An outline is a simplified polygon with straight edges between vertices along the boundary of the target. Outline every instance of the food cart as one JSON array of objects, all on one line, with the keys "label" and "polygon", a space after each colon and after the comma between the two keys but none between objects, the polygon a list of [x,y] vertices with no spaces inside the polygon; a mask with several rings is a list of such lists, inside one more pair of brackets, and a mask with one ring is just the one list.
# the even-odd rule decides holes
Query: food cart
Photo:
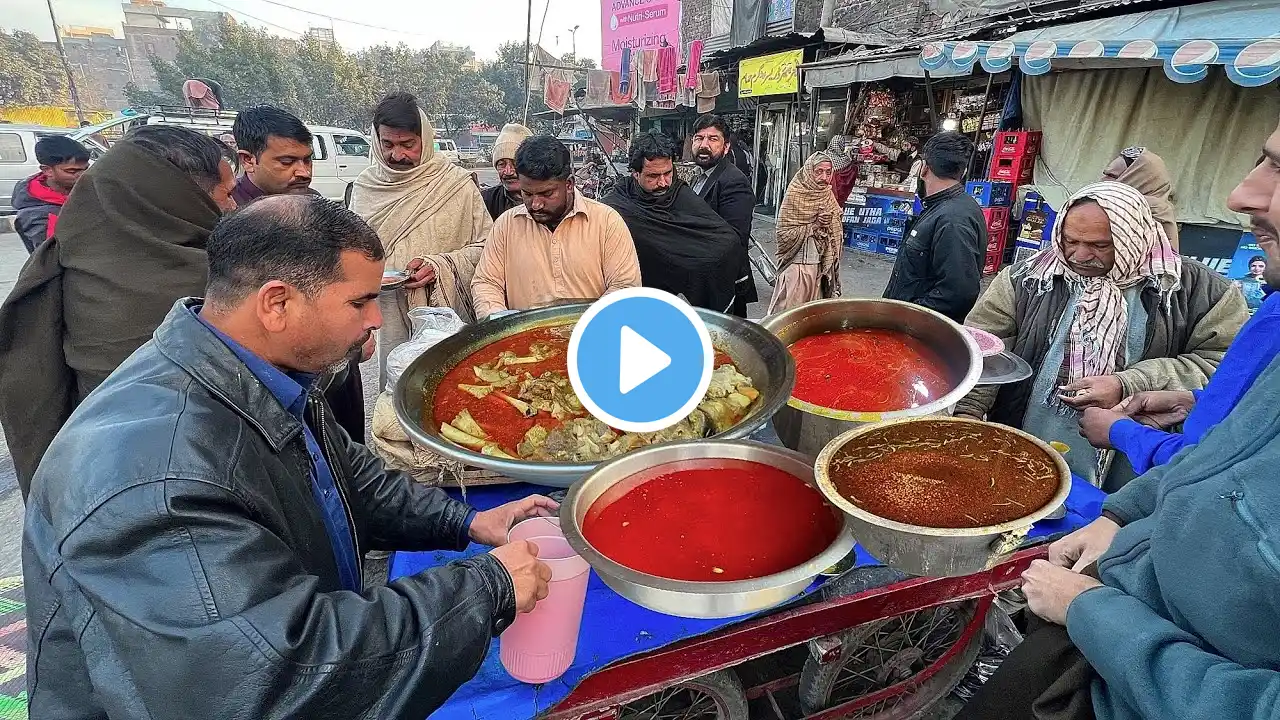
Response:
[{"label": "food cart", "polygon": [[[750,703],[779,718],[914,717],[947,694],[966,673],[980,650],[988,611],[998,592],[1016,587],[1030,561],[1045,554],[1047,542],[1088,524],[1101,513],[1102,492],[1073,477],[1062,518],[1038,520],[1022,541],[1022,550],[976,573],[942,577],[913,577],[880,564],[860,546],[831,576],[819,575],[798,598],[742,618],[694,619],[658,613],[630,601],[606,585],[594,571],[588,585],[575,659],[565,675],[544,685],[527,685],[511,677],[500,663],[496,641],[476,672],[432,718],[550,718],[568,720],[615,718],[708,718],[746,720]],[[465,336],[415,363],[402,377],[397,409],[403,422],[418,416],[425,383],[438,382],[440,366],[450,367],[485,338]],[[481,511],[535,493],[559,495],[555,487],[522,483],[449,490]],[[463,552],[396,553],[390,565],[392,579],[413,574],[486,550],[475,546]],[[789,423],[757,424],[751,433],[736,438],[793,447],[827,431],[807,418],[789,424],[801,439],[783,443],[774,429]],[[551,309],[503,319],[486,333],[507,335],[520,323],[538,323],[563,310]],[[745,323],[723,342],[737,342],[744,364],[751,364],[746,346],[757,325]],[[807,327],[823,323],[820,306],[804,319]],[[965,360],[963,375],[975,380],[982,369]],[[777,378],[762,366],[754,370],[765,386]],[[515,468],[543,474],[531,479],[554,479],[546,467]],[[896,313],[893,301],[875,301],[879,312]],[[775,420],[781,404],[774,402],[767,415]],[[963,346],[976,358],[976,345],[965,339]],[[923,318],[913,315],[910,321],[918,333]]]}]

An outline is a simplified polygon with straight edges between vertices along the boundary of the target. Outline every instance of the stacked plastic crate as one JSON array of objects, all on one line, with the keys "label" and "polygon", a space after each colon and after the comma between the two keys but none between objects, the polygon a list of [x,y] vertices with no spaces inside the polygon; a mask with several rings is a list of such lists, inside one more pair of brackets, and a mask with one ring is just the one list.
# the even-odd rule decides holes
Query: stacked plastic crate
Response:
[{"label": "stacked plastic crate", "polygon": [[[994,137],[986,189],[969,189],[983,207],[983,213],[986,218],[988,234],[988,243],[983,272],[989,274],[998,271],[1005,259],[1011,225],[1010,206],[1017,193],[1018,187],[1032,182],[1034,178],[1034,167],[1041,145],[1041,133],[1037,131],[1000,131]],[[988,202],[984,204],[982,193],[986,195]],[[985,183],[969,183],[981,186]]]}]

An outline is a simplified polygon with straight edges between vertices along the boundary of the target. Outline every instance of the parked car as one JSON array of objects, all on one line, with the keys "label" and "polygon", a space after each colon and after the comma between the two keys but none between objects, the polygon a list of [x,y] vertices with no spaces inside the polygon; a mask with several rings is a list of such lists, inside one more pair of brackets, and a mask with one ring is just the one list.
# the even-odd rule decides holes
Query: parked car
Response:
[{"label": "parked car", "polygon": [[9,214],[14,212],[12,205],[12,192],[16,183],[38,173],[39,165],[35,155],[35,143],[42,138],[54,135],[65,135],[71,131],[66,128],[58,128],[34,125],[5,124],[0,124],[0,214]]},{"label": "parked car", "polygon": [[434,141],[434,150],[442,155],[450,162],[456,165],[461,165],[461,158],[457,146],[453,140],[445,138],[436,138]]},{"label": "parked car", "polygon": [[[344,201],[347,195],[347,188],[369,163],[370,142],[364,134],[357,130],[329,126],[307,125],[313,136],[313,168],[312,187],[326,198],[337,201]],[[214,137],[231,132],[236,115],[235,111],[179,108],[156,108],[133,114],[120,116],[106,122],[69,132],[72,137],[86,144],[94,158],[107,151],[110,145],[130,130],[141,125],[157,124],[187,127]]]},{"label": "parked car", "polygon": [[458,149],[459,157],[460,161],[464,167],[475,167],[480,163],[481,153],[479,147],[463,147]]}]

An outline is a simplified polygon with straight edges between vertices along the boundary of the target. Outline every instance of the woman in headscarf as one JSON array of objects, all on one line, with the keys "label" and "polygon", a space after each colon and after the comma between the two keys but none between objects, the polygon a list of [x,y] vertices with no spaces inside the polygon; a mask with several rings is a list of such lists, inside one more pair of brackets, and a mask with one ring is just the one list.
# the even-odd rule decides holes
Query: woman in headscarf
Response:
[{"label": "woman in headscarf", "polygon": [[768,310],[769,314],[784,311],[818,299],[840,296],[839,263],[843,238],[842,209],[832,192],[833,162],[826,152],[812,154],[792,180],[783,199],[778,217],[777,236],[778,281]]},{"label": "woman in headscarf", "polygon": [[1101,179],[1119,182],[1138,190],[1146,198],[1155,219],[1163,228],[1171,246],[1176,253],[1179,248],[1179,233],[1176,221],[1177,210],[1173,203],[1172,177],[1163,159],[1158,155],[1140,146],[1125,148],[1104,170]]}]

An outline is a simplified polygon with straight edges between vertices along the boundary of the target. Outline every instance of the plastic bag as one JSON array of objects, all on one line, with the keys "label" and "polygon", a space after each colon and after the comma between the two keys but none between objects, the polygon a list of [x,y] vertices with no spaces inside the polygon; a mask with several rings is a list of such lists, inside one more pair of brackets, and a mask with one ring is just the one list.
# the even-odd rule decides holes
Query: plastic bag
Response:
[{"label": "plastic bag", "polygon": [[451,307],[429,307],[423,306],[409,311],[408,316],[412,330],[411,338],[391,351],[387,358],[387,384],[384,389],[389,392],[393,392],[397,381],[403,372],[411,363],[436,344],[467,326]]},{"label": "plastic bag", "polygon": [[985,621],[984,632],[981,649],[974,663],[961,681],[952,691],[953,696],[964,703],[970,701],[981,687],[997,670],[1011,650],[1021,642],[1023,637],[1006,608],[1010,608],[1009,598],[1001,596],[992,606]]}]

